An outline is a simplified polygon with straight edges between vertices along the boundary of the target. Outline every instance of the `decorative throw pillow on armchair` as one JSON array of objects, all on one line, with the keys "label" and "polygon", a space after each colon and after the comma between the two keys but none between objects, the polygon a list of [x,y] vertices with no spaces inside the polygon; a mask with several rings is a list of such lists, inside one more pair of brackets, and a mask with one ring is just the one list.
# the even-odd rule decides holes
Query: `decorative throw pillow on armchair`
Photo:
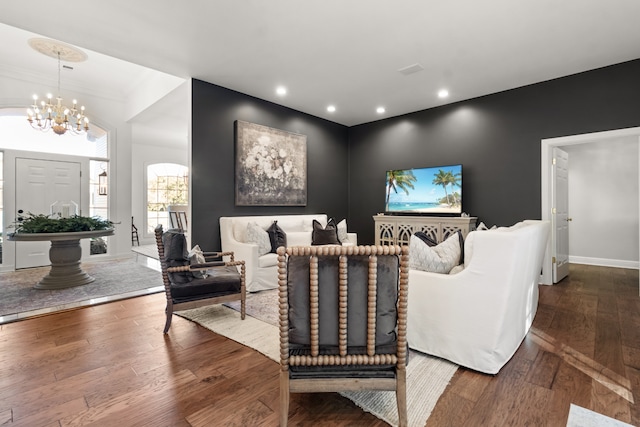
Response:
[{"label": "decorative throw pillow on armchair", "polygon": [[[198,264],[202,264],[206,262],[203,252],[199,246],[200,245],[195,245],[188,254],[190,265]],[[193,271],[192,273],[195,278],[205,278],[209,275],[204,271]]]},{"label": "decorative throw pillow on armchair", "polygon": [[431,272],[447,274],[457,265],[461,262],[463,244],[460,231],[458,231],[439,244],[432,246],[414,234],[410,237],[409,252],[409,268],[419,270]]}]

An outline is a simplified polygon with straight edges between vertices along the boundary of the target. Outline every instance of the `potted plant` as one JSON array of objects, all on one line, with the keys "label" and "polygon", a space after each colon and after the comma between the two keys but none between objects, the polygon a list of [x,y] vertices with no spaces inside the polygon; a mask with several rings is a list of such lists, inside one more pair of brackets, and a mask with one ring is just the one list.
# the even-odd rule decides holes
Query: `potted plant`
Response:
[{"label": "potted plant", "polygon": [[90,231],[107,230],[113,229],[114,225],[112,221],[107,220],[97,217],[86,217],[78,215],[73,215],[69,217],[53,217],[50,215],[28,213],[27,215],[18,218],[11,227],[15,227],[15,233],[53,233]]}]

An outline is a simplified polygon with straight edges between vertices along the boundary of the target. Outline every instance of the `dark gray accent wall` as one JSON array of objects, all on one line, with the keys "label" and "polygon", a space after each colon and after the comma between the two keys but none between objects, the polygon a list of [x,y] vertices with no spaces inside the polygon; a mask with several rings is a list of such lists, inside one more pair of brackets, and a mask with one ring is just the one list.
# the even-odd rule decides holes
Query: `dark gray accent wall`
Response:
[{"label": "dark gray accent wall", "polygon": [[489,225],[510,225],[522,219],[537,219],[541,217],[540,161],[541,139],[640,126],[640,59],[612,66],[453,104],[349,128],[349,172],[350,178],[349,229],[358,233],[359,243],[369,244],[374,242],[374,224],[372,216],[384,210],[385,171],[391,169],[458,164],[463,164],[463,210]]},{"label": "dark gray accent wall", "polygon": [[[295,110],[208,83],[194,79],[192,85],[192,244],[198,244],[205,250],[220,250],[219,225],[219,216],[233,216],[279,214],[306,214],[325,213],[340,220],[348,215],[348,128]],[[237,119],[306,135],[308,160],[307,207],[263,207],[235,206],[234,163],[234,123]]]}]

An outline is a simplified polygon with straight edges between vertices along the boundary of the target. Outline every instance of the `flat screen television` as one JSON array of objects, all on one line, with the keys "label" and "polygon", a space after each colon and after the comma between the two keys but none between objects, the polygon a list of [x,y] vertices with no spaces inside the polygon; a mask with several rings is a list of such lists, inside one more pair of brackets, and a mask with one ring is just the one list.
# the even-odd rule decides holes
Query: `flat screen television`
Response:
[{"label": "flat screen television", "polygon": [[386,172],[385,199],[385,213],[392,214],[456,215],[460,215],[462,211],[462,165],[451,165],[398,170],[390,170]]}]

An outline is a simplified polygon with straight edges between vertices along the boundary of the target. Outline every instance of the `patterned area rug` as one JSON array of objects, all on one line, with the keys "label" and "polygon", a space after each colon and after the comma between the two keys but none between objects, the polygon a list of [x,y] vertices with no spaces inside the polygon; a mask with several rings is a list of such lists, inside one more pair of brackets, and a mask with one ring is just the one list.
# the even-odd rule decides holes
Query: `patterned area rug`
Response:
[{"label": "patterned area rug", "polygon": [[40,267],[0,273],[0,318],[6,321],[17,320],[35,315],[104,302],[100,299],[107,299],[111,301],[163,290],[161,273],[138,263],[133,259],[109,261],[87,262],[82,264],[83,270],[96,279],[90,284],[59,290],[43,290],[35,289],[34,285],[49,272],[50,267]]},{"label": "patterned area rug", "polygon": [[[248,294],[246,311],[248,315],[243,322],[239,319],[240,302],[235,302],[182,311],[176,314],[195,322],[214,332],[236,341],[256,350],[279,363],[279,345],[277,303],[277,289]],[[424,426],[435,405],[457,369],[457,365],[447,361],[416,352],[410,351],[407,373],[407,399],[409,426]],[[390,424],[396,427],[398,419],[395,393],[386,391],[364,391],[340,393],[351,400],[358,406]]]}]

